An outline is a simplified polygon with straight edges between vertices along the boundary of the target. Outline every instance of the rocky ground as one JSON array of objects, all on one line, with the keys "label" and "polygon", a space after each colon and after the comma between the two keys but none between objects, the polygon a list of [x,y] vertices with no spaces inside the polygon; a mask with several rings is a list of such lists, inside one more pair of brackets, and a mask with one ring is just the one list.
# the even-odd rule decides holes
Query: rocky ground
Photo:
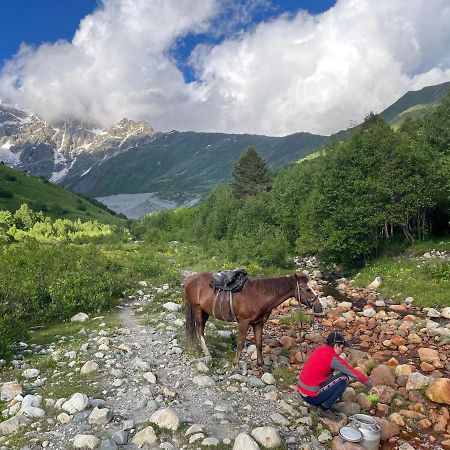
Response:
[{"label": "rocky ground", "polygon": [[[440,310],[415,308],[413,298],[397,305],[381,299],[374,289],[355,289],[348,280],[340,279],[336,291],[331,291],[316,270],[313,274],[326,312],[321,316],[302,316],[307,323],[300,329],[298,307],[294,299],[288,300],[275,311],[265,328],[264,365],[261,370],[255,367],[256,354],[251,334],[238,371],[232,372],[231,364],[235,343],[234,325],[209,321],[206,340],[214,357],[210,361],[185,351],[183,305],[180,289],[166,285],[158,287],[142,282],[137,293],[119,305],[117,321],[103,318],[89,318],[82,314],[73,318],[78,331],[56,337],[48,344],[22,344],[11,366],[4,366],[1,376],[2,415],[0,419],[0,450],[49,448],[56,449],[90,448],[111,449],[203,449],[207,448],[245,450],[269,448],[296,450],[320,450],[328,447],[358,450],[358,444],[344,444],[336,434],[352,414],[361,412],[376,416],[381,427],[383,448],[423,448],[450,449],[450,324],[450,307]],[[342,421],[334,422],[320,418],[308,410],[295,391],[295,377],[307,354],[317,346],[331,329],[339,329],[353,345],[345,358],[370,375],[378,390],[378,401],[370,401],[366,388],[357,382],[352,382],[339,405]]]}]

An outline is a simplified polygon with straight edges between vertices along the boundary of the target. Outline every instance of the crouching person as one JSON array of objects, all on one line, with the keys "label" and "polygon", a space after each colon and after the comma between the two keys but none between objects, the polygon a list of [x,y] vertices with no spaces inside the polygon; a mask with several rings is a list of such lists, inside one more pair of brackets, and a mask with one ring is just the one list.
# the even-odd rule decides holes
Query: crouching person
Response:
[{"label": "crouching person", "polygon": [[[351,366],[339,356],[348,344],[340,333],[336,332],[331,332],[326,339],[326,344],[319,347],[311,354],[302,370],[300,371],[297,384],[299,392],[303,399],[310,405],[317,407],[318,414],[332,420],[339,420],[341,417],[332,410],[333,406],[340,398],[346,389],[349,383],[349,377],[355,378],[364,384],[371,388],[372,384],[367,376]],[[333,370],[337,372],[335,375],[331,376]]]}]

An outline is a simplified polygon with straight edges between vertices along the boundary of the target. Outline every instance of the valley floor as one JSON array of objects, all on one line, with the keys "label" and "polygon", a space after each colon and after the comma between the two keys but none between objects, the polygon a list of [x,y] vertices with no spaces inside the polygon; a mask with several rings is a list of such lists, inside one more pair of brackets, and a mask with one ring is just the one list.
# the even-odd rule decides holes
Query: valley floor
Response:
[{"label": "valley floor", "polygon": [[[352,288],[346,281],[338,287],[351,301],[339,303],[323,293],[322,300],[328,311],[324,317],[315,317],[302,336],[292,308],[295,301],[287,301],[276,310],[265,329],[265,364],[261,371],[254,366],[254,345],[248,345],[237,374],[230,371],[235,344],[234,326],[212,321],[207,328],[207,341],[213,356],[211,361],[185,351],[183,311],[179,288],[148,286],[144,281],[136,294],[119,305],[117,317],[93,318],[81,323],[68,324],[65,336],[45,336],[46,342],[37,344],[45,335],[38,331],[31,346],[22,345],[21,358],[13,361],[13,368],[5,368],[1,375],[4,418],[29,404],[28,415],[35,415],[17,427],[17,432],[0,437],[0,450],[51,448],[57,450],[77,448],[123,449],[199,449],[208,448],[248,450],[268,447],[293,450],[320,450],[330,446],[339,450],[343,444],[335,434],[352,414],[360,411],[379,416],[384,448],[446,448],[450,447],[449,397],[438,386],[429,392],[439,379],[449,381],[450,357],[450,327],[447,312],[424,311],[407,304],[389,305],[381,301],[373,291]],[[353,382],[340,404],[342,422],[331,422],[310,412],[295,391],[295,378],[306,352],[323,342],[323,338],[331,328],[339,328],[353,343],[348,359],[373,374],[374,382],[382,389],[377,404],[371,404],[362,385]],[[9,419],[0,423],[0,433],[5,433]]]}]

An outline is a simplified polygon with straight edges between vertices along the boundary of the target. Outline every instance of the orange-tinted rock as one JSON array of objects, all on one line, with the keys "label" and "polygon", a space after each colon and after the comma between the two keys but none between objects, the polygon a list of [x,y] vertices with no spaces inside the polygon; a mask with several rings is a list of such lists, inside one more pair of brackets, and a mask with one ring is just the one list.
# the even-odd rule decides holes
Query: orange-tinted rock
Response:
[{"label": "orange-tinted rock", "polygon": [[381,436],[381,440],[384,441],[391,439],[393,437],[398,435],[400,431],[400,427],[396,424],[391,422],[386,419],[378,417],[374,417],[377,423],[380,427]]},{"label": "orange-tinted rock", "polygon": [[450,405],[450,378],[440,378],[431,382],[425,393],[428,398],[433,401],[437,403],[441,403]]},{"label": "orange-tinted rock", "polygon": [[423,429],[429,429],[431,427],[431,423],[428,419],[425,419],[421,420],[417,423],[418,427],[422,428]]},{"label": "orange-tinted rock", "polygon": [[417,352],[421,361],[424,362],[428,363],[433,364],[434,361],[440,361],[439,354],[437,350],[429,348],[426,348],[422,347],[417,350]]},{"label": "orange-tinted rock", "polygon": [[289,336],[282,336],[280,340],[281,346],[287,349],[290,349],[296,346],[296,340],[293,338]]},{"label": "orange-tinted rock", "polygon": [[400,345],[405,345],[406,341],[404,338],[398,335],[393,335],[391,339],[392,344],[396,346],[397,347],[402,346]]}]

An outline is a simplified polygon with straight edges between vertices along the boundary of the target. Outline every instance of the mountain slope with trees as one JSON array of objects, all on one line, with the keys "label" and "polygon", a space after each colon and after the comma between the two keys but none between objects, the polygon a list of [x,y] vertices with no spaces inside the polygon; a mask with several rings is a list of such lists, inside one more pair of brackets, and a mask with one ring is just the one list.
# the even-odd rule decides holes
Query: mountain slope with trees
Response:
[{"label": "mountain slope with trees", "polygon": [[347,139],[330,141],[321,156],[280,170],[275,174],[271,190],[264,190],[247,197],[242,206],[231,186],[237,181],[215,187],[198,208],[165,213],[145,218],[137,227],[139,233],[202,242],[206,248],[226,253],[232,258],[241,262],[284,265],[289,255],[298,254],[306,255],[317,254],[322,260],[348,267],[358,266],[378,255],[383,247],[394,241],[400,241],[406,244],[429,237],[448,234],[450,217],[450,92],[439,105],[430,113],[420,118],[406,120],[399,130],[392,129],[380,116],[371,114]]}]

